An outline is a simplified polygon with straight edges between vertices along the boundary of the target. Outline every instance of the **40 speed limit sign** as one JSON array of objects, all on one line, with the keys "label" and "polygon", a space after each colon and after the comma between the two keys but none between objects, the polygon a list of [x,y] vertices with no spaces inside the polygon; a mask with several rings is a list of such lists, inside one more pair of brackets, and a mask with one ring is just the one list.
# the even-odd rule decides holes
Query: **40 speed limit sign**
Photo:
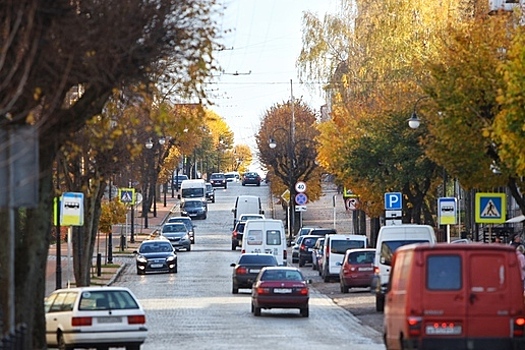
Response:
[{"label": "40 speed limit sign", "polygon": [[295,189],[297,193],[302,193],[306,191],[306,183],[302,181],[298,181],[295,185]]}]

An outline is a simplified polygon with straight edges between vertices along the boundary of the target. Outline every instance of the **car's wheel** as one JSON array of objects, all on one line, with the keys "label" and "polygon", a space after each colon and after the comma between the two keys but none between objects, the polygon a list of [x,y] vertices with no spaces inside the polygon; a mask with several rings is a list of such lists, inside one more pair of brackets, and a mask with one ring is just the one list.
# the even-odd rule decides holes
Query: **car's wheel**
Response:
[{"label": "car's wheel", "polygon": [[227,189],[227,184],[225,184],[224,187],[224,189]]},{"label": "car's wheel", "polygon": [[145,271],[143,270],[137,269],[137,275],[144,275],[145,273]]},{"label": "car's wheel", "polygon": [[173,267],[173,272],[176,273],[178,272],[178,265],[175,265],[174,269]]},{"label": "car's wheel", "polygon": [[247,185],[243,182],[242,185],[243,186]]},{"label": "car's wheel", "polygon": [[191,244],[189,244],[186,248],[187,253],[188,252],[191,251]]},{"label": "car's wheel", "polygon": [[232,242],[232,247],[231,245],[232,250],[236,250],[237,244],[234,242]]},{"label": "car's wheel", "polygon": [[376,311],[381,312],[385,311],[384,310],[384,296],[385,295],[377,293],[379,294],[376,294]]},{"label": "car's wheel", "polygon": [[299,259],[299,267],[303,267],[305,265],[305,261],[303,259]]},{"label": "car's wheel", "polygon": [[130,345],[126,346],[126,350],[139,350],[141,346],[139,345],[141,344],[132,344],[134,345]]},{"label": "car's wheel", "polygon": [[215,198],[213,198],[212,201],[212,203],[215,203]]},{"label": "car's wheel", "polygon": [[232,294],[238,294],[239,288],[234,284],[232,284]]},{"label": "car's wheel", "polygon": [[340,282],[340,289],[341,293],[348,293],[349,291],[349,287],[345,285],[341,280]]},{"label": "car's wheel", "polygon": [[192,241],[191,239],[191,244],[195,244],[195,240],[194,237]]},{"label": "car's wheel", "polygon": [[300,315],[303,317],[309,317],[309,307],[307,306],[305,307],[300,309]]},{"label": "car's wheel", "polygon": [[109,350],[109,347],[105,346],[100,346],[95,349],[99,350]]},{"label": "car's wheel", "polygon": [[330,280],[329,275],[328,277],[328,272],[326,268],[323,269],[322,277],[324,282],[329,282]]},{"label": "car's wheel", "polygon": [[251,303],[251,313],[254,313],[255,308],[253,303]]},{"label": "car's wheel", "polygon": [[254,305],[254,316],[261,316],[261,308],[259,307],[255,307]]},{"label": "car's wheel", "polygon": [[58,349],[61,350],[71,350],[75,349],[73,347],[66,344],[64,338],[63,334],[59,331],[58,336]]}]

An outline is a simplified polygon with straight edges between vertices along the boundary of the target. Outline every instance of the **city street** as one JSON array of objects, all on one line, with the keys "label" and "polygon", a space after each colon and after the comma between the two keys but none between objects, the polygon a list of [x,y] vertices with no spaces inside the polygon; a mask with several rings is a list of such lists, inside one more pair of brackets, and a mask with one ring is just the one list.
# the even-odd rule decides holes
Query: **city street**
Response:
[{"label": "city street", "polygon": [[[343,308],[338,306],[327,296],[311,287],[309,319],[300,317],[298,310],[263,310],[262,317],[254,317],[250,311],[250,290],[241,290],[237,296],[231,293],[231,263],[237,259],[241,251],[232,251],[230,235],[233,221],[232,209],[238,194],[253,194],[261,197],[266,216],[273,217],[267,186],[243,186],[239,183],[229,183],[228,189],[216,189],[216,203],[209,203],[209,211],[207,220],[196,220],[195,244],[190,252],[182,251],[178,252],[179,269],[177,274],[151,274],[138,277],[132,258],[127,258],[126,267],[114,284],[130,288],[140,300],[146,310],[149,335],[143,349],[171,349],[175,347],[183,349],[242,349],[256,345],[261,348],[282,347],[289,349],[302,349],[306,348],[325,349],[344,348],[375,350],[384,349],[380,332],[361,323],[359,319]],[[303,269],[308,277],[313,279],[317,273],[308,266]]]}]

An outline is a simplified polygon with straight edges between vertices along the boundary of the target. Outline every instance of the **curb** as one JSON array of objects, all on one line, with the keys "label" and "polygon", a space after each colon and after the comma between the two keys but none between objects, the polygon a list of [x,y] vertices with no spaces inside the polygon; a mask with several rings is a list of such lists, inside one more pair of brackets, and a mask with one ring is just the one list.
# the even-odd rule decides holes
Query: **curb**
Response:
[{"label": "curb", "polygon": [[121,266],[119,268],[111,278],[105,285],[107,286],[111,286],[120,275],[124,269],[127,265],[126,261],[125,263],[124,261]]}]

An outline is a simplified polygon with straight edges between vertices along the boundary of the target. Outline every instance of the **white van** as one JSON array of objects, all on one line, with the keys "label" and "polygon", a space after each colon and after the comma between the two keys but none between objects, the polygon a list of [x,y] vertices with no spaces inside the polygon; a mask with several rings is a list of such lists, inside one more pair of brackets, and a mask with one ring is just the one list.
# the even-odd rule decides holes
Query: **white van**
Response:
[{"label": "white van", "polygon": [[246,220],[243,236],[241,253],[265,253],[274,255],[280,265],[287,265],[287,243],[285,231],[283,223],[281,220],[266,219]]},{"label": "white van", "polygon": [[378,234],[374,264],[374,277],[372,281],[371,290],[376,295],[376,311],[383,311],[384,307],[384,301],[386,289],[389,282],[392,258],[395,251],[402,246],[415,243],[436,243],[436,238],[434,230],[431,226],[427,225],[409,224],[404,224],[400,225],[382,226]]},{"label": "white van", "polygon": [[196,198],[202,198],[206,199],[206,184],[205,180],[201,179],[191,179],[182,181],[180,188],[180,192],[179,199]]},{"label": "white van", "polygon": [[324,253],[322,259],[322,265],[321,276],[326,283],[332,279],[339,279],[339,275],[341,267],[346,251],[349,249],[368,248],[367,239],[366,235],[326,234],[324,244]]},{"label": "white van", "polygon": [[234,217],[233,226],[235,226],[236,222],[240,220],[241,215],[246,214],[258,214],[262,215],[265,213],[263,212],[260,197],[252,195],[241,195],[236,198],[235,206],[232,211]]}]

